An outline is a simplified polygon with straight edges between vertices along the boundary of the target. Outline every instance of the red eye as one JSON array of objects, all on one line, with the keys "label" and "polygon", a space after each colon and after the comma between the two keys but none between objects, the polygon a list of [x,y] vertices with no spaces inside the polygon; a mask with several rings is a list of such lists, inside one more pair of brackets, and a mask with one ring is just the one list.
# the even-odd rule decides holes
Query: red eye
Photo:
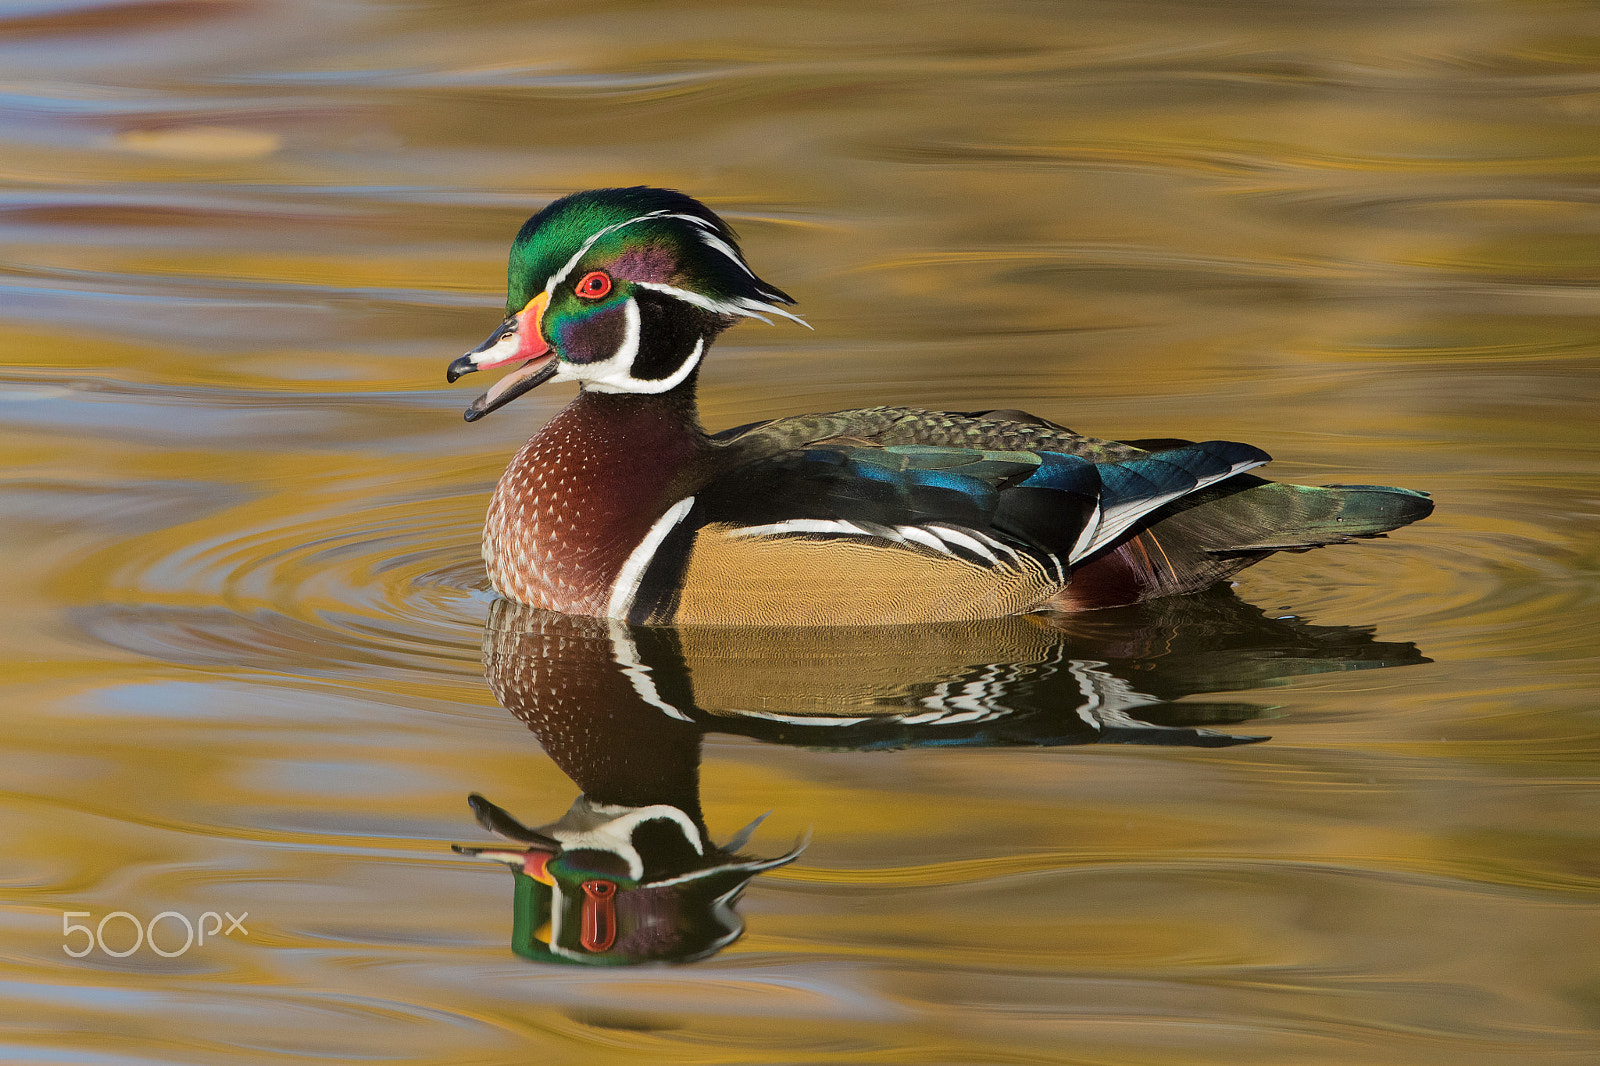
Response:
[{"label": "red eye", "polygon": [[584,276],[575,287],[575,291],[578,296],[593,299],[597,299],[606,295],[611,290],[612,282],[608,275],[602,271],[592,271]]}]

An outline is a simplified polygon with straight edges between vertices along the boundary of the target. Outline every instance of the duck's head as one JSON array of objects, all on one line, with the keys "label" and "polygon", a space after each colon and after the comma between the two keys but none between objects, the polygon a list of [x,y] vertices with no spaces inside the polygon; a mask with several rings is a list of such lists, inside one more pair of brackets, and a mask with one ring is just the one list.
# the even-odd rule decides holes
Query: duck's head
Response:
[{"label": "duck's head", "polygon": [[715,953],[741,936],[745,925],[734,906],[747,884],[758,875],[791,862],[800,856],[804,843],[773,859],[736,855],[763,819],[758,819],[721,847],[713,844],[695,817],[667,804],[633,807],[604,804],[581,795],[561,820],[533,830],[476,793],[468,799],[481,825],[518,843],[517,848],[452,845],[458,853],[503,863],[513,871],[515,883],[512,947],[519,955],[539,961],[608,966],[667,961],[689,962]]},{"label": "duck's head", "polygon": [[745,262],[732,229],[707,207],[686,195],[668,190],[637,187],[579,192],[556,201],[528,220],[517,234],[509,256],[507,317],[485,342],[449,364],[448,381],[477,370],[521,364],[465,410],[471,422],[547,381],[577,380],[585,389],[615,393],[660,394],[691,380],[707,347],[717,334],[742,317],[777,315],[801,321],[777,305],[794,303],[785,293],[756,277]]}]

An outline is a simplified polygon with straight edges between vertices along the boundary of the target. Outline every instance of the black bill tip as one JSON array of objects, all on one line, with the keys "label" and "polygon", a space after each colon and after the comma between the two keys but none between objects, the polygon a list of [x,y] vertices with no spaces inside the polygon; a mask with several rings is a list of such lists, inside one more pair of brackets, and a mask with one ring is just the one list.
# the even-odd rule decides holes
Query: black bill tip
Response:
[{"label": "black bill tip", "polygon": [[447,383],[453,384],[463,376],[476,371],[478,367],[474,363],[470,354],[459,357],[451,362],[447,368]]}]

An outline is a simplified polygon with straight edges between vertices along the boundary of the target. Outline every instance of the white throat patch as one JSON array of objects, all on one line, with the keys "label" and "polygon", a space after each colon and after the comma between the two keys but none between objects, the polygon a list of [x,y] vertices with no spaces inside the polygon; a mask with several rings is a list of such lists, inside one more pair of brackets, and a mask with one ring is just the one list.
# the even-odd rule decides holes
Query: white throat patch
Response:
[{"label": "white throat patch", "polygon": [[598,392],[636,394],[660,394],[677,387],[692,373],[702,359],[705,348],[705,338],[699,338],[693,350],[676,372],[663,379],[642,379],[633,376],[633,365],[639,353],[641,338],[641,314],[636,300],[630,297],[624,305],[625,335],[616,352],[604,360],[587,363],[572,363],[561,359],[551,381],[577,381],[585,387]]}]

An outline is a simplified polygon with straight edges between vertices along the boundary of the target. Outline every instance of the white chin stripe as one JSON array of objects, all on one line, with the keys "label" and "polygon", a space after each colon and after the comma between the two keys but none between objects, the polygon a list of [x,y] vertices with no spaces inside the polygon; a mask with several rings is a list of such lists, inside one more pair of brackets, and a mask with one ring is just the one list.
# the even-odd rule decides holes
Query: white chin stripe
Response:
[{"label": "white chin stripe", "polygon": [[562,362],[553,380],[575,381],[594,391],[618,394],[658,394],[667,392],[683,383],[693,372],[703,357],[706,339],[700,337],[684,362],[674,373],[663,379],[644,379],[633,376],[633,365],[638,355],[641,337],[641,320],[638,305],[632,297],[625,304],[626,334],[618,351],[606,360],[584,364]]},{"label": "white chin stripe", "polygon": [[642,858],[632,842],[633,831],[643,822],[655,820],[674,822],[697,853],[704,854],[704,843],[697,828],[681,810],[664,803],[632,809],[596,806],[597,810],[607,813],[614,811],[621,812],[605,820],[598,820],[579,827],[569,827],[558,823],[547,828],[548,834],[560,842],[564,850],[587,849],[599,850],[619,856],[627,863],[629,876],[636,881],[644,876],[644,867]]}]

